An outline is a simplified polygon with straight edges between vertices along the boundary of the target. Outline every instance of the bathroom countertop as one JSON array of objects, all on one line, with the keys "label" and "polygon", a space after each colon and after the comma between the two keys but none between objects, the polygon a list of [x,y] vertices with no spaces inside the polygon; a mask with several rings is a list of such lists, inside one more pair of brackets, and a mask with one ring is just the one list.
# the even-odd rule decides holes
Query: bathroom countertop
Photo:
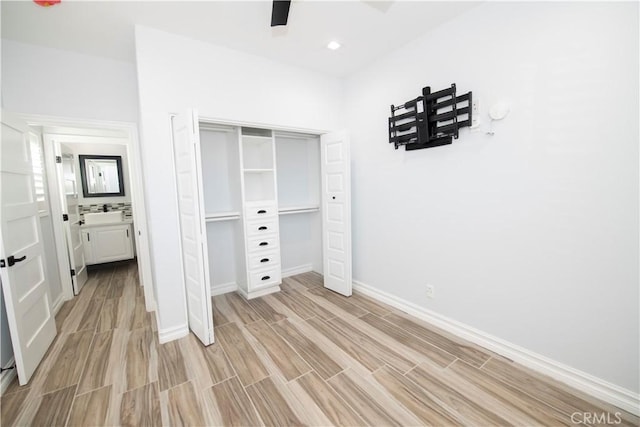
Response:
[{"label": "bathroom countertop", "polygon": [[107,226],[111,226],[123,224],[133,224],[133,220],[131,219],[124,219],[126,220],[103,223],[93,224],[85,224],[81,225],[81,228],[91,228]]}]

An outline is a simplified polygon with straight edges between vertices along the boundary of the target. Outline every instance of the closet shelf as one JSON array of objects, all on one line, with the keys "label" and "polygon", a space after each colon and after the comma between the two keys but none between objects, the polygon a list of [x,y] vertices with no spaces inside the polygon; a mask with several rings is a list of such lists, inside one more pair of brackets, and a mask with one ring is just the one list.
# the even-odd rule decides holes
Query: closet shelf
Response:
[{"label": "closet shelf", "polygon": [[233,212],[205,213],[205,222],[211,222],[231,220],[240,219],[240,212],[232,211]]},{"label": "closet shelf", "polygon": [[279,208],[278,212],[280,216],[281,215],[287,215],[292,214],[312,212],[316,212],[320,209],[318,205],[307,205],[305,206],[296,206]]},{"label": "closet shelf", "polygon": [[246,168],[242,170],[246,173],[258,173],[269,172],[273,172],[273,168]]}]

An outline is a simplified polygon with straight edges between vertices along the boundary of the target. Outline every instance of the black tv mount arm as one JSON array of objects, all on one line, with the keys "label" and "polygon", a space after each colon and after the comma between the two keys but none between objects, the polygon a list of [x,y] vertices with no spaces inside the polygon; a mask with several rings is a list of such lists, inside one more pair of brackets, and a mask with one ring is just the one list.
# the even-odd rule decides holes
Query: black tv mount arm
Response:
[{"label": "black tv mount arm", "polygon": [[[459,135],[459,128],[472,125],[472,91],[457,97],[455,83],[449,88],[432,93],[429,86],[422,89],[422,95],[399,106],[391,105],[391,117],[389,117],[389,142],[394,144],[395,149],[404,145],[407,151],[452,144],[452,139],[457,139]],[[396,114],[400,110],[404,110]]]}]

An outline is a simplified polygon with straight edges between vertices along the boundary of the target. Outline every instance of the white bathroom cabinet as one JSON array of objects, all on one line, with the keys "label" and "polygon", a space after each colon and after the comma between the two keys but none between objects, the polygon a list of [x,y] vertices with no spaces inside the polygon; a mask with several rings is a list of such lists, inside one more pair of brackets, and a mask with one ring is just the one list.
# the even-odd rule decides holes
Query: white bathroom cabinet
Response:
[{"label": "white bathroom cabinet", "polygon": [[120,224],[100,225],[83,227],[81,234],[82,234],[85,258],[86,264],[90,265],[130,259],[134,257],[131,226],[130,222]]}]

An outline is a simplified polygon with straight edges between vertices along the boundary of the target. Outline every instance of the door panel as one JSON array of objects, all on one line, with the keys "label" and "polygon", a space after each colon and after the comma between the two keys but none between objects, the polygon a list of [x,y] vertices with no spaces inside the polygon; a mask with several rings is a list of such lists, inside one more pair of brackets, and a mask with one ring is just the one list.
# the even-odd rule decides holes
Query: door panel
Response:
[{"label": "door panel", "polygon": [[1,240],[0,249],[1,266],[0,273],[19,382],[22,386],[28,382],[56,335],[56,328],[47,279],[45,272],[44,247],[42,241],[30,154],[30,144],[27,126],[3,114],[0,159],[0,194],[2,211],[0,217]]},{"label": "door panel", "polygon": [[200,159],[199,134],[196,128],[197,118],[193,111],[186,114],[175,116],[172,120],[172,125],[174,148],[174,158],[176,171],[182,253],[182,261],[183,275],[185,282],[189,327],[194,334],[206,345],[212,344],[214,340],[213,315],[212,311],[206,228],[204,220],[202,185],[202,177],[200,167]]},{"label": "door panel", "polygon": [[87,281],[87,275],[82,236],[81,236],[79,208],[78,203],[78,192],[75,169],[75,156],[69,148],[61,144],[56,143],[56,149],[57,155],[61,157],[61,162],[58,169],[58,179],[62,197],[62,206],[63,210],[68,216],[68,221],[65,221],[64,227],[65,231],[69,258],[71,267],[76,274],[72,277],[72,281],[75,295],[78,295],[81,289]]},{"label": "door panel", "polygon": [[350,168],[349,140],[345,131],[321,135],[322,196],[323,236],[323,255],[324,285],[327,288],[346,296],[350,296],[352,292],[351,226]]}]

